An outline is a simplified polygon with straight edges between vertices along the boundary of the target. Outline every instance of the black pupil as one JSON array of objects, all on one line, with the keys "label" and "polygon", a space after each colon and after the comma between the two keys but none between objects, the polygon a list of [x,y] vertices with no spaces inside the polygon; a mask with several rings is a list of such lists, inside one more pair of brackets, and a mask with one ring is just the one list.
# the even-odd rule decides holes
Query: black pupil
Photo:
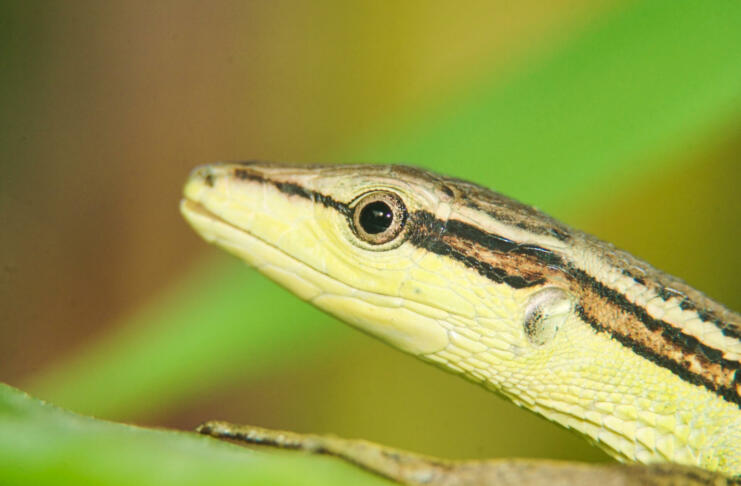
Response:
[{"label": "black pupil", "polygon": [[389,228],[393,220],[393,213],[389,205],[381,201],[375,201],[364,206],[361,210],[359,221],[364,231],[370,234],[377,234],[382,232]]}]

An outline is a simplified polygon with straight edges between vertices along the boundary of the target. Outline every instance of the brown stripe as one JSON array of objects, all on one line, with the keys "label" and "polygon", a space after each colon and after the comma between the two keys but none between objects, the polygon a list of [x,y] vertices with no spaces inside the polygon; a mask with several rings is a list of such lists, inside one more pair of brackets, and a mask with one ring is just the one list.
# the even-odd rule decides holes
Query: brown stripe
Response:
[{"label": "brown stripe", "polygon": [[686,334],[680,329],[663,320],[656,319],[649,315],[645,308],[628,300],[623,294],[597,280],[583,270],[570,267],[568,272],[581,284],[581,288],[588,288],[611,304],[632,315],[641,322],[648,332],[655,332],[660,331],[667,341],[687,352],[701,354],[712,362],[733,369],[741,367],[739,362],[725,359],[722,352],[703,343],[693,336]]},{"label": "brown stripe", "polygon": [[716,364],[702,362],[702,356],[694,354],[682,354],[670,343],[666,348],[662,348],[662,342],[653,335],[648,335],[644,332],[638,332],[634,335],[630,334],[631,326],[619,313],[612,316],[621,328],[629,332],[624,333],[611,326],[603,326],[605,316],[610,311],[604,311],[598,307],[597,310],[586,308],[580,302],[576,307],[577,315],[597,332],[606,332],[613,338],[639,355],[670,371],[685,381],[695,385],[704,387],[727,401],[735,404],[741,409],[741,387],[733,383],[741,370],[731,370],[725,369]]},{"label": "brown stripe", "polygon": [[415,211],[410,216],[408,241],[414,245],[439,255],[449,257],[475,270],[483,276],[497,283],[504,283],[516,289],[545,284],[545,279],[535,264],[531,266],[533,271],[529,272],[507,263],[501,259],[485,258],[493,254],[483,247],[477,249],[471,241],[448,232],[446,226],[446,222],[437,219],[431,213],[423,211]]}]

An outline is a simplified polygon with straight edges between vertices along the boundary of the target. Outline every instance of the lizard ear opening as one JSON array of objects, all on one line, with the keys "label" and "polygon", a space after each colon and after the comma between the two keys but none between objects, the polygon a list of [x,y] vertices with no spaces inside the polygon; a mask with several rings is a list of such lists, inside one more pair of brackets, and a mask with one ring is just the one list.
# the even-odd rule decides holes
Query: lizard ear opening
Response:
[{"label": "lizard ear opening", "polygon": [[549,287],[537,292],[530,296],[526,304],[523,323],[525,334],[531,343],[538,346],[542,346],[554,339],[560,327],[572,311],[572,301],[567,292],[559,288]]}]

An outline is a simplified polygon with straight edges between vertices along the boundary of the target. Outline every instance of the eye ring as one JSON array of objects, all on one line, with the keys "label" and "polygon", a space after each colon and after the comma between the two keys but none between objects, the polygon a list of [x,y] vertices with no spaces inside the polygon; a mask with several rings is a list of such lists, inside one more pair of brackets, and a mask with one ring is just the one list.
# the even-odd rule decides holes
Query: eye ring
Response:
[{"label": "eye ring", "polygon": [[372,191],[360,197],[353,207],[353,215],[352,220],[354,233],[362,240],[373,245],[380,245],[394,240],[403,230],[407,219],[407,209],[400,197],[390,191]]}]

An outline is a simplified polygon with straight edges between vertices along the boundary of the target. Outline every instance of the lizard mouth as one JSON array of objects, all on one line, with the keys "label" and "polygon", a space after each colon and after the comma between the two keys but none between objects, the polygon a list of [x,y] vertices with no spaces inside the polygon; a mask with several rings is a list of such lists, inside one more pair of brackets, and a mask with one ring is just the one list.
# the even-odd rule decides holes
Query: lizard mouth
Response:
[{"label": "lizard mouth", "polygon": [[[189,223],[204,239],[224,247],[230,251],[234,251],[237,241],[249,240],[251,244],[255,244],[272,249],[299,265],[309,268],[305,263],[291,257],[277,247],[229,221],[209,209],[202,203],[186,197],[180,200],[180,211]],[[249,263],[254,265],[253,259],[245,259]],[[245,258],[243,252],[238,252],[238,256]]]},{"label": "lizard mouth", "polygon": [[193,219],[198,218],[205,218],[231,227],[236,230],[241,231],[246,233],[246,231],[227,221],[207,208],[201,203],[188,198],[182,198],[180,202],[180,208],[181,212],[189,222]]}]

